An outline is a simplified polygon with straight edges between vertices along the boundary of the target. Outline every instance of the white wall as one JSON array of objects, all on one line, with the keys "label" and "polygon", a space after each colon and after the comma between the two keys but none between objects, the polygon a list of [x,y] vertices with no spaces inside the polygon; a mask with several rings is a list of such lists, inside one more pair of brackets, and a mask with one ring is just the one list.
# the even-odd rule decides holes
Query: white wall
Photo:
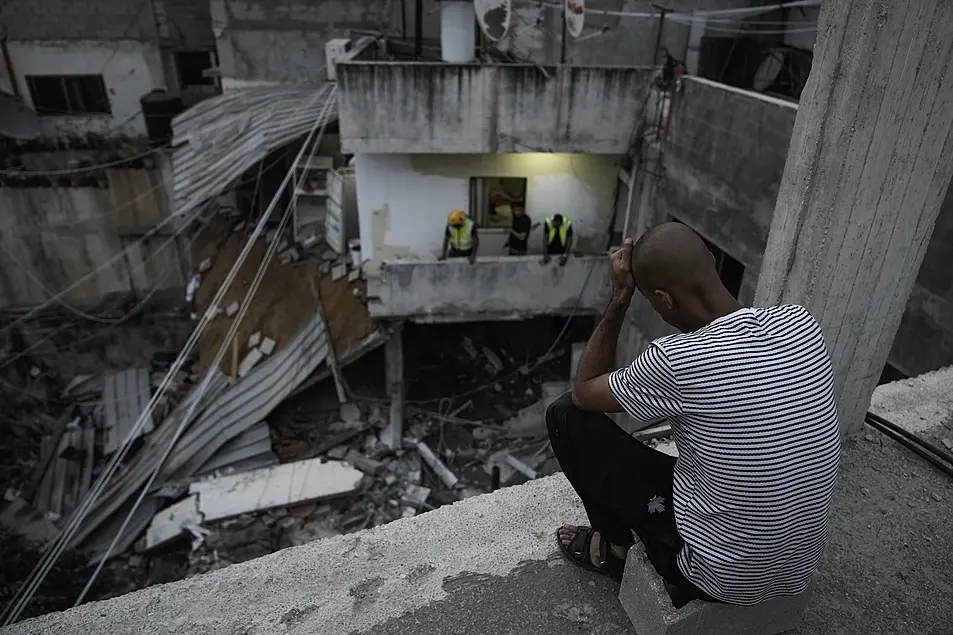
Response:
[{"label": "white wall", "polygon": [[[534,223],[558,212],[572,220],[578,248],[598,252],[605,248],[618,178],[618,159],[613,156],[520,153],[488,155],[395,155],[363,154],[356,157],[357,195],[363,256],[365,260],[389,258],[429,259],[439,255],[448,213],[455,209],[469,210],[469,178],[474,177],[523,177],[527,179],[526,211]],[[483,229],[481,233],[481,252],[485,255],[501,254],[506,229]],[[541,240],[541,228],[536,228],[530,238],[530,251],[538,251]]]},{"label": "white wall", "polygon": [[8,44],[12,66],[17,77],[21,94],[28,105],[33,106],[25,75],[40,75],[103,74],[112,112],[112,115],[88,115],[42,116],[45,137],[93,134],[116,136],[144,136],[146,132],[145,122],[140,112],[140,98],[155,88],[164,88],[166,83],[158,47],[154,43],[129,40],[115,41],[73,41],[47,42],[10,40]]}]

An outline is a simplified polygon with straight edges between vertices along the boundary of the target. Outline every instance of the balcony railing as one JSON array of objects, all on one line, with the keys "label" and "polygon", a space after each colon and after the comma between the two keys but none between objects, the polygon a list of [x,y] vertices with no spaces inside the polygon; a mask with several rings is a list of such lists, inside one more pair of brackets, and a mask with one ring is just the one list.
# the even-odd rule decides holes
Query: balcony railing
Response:
[{"label": "balcony railing", "polygon": [[555,258],[547,265],[540,264],[540,256],[484,257],[471,264],[466,259],[434,260],[395,260],[382,263],[379,272],[368,279],[368,305],[371,316],[385,318],[405,318],[423,322],[520,319],[535,315],[593,314],[603,309],[607,300],[609,260],[605,255],[571,257],[562,267]]}]

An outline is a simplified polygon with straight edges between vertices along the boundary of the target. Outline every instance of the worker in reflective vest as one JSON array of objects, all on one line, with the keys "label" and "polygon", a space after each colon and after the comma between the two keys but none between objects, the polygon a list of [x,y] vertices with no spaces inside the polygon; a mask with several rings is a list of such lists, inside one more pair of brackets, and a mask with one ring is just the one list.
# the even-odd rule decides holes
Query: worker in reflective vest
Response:
[{"label": "worker in reflective vest", "polygon": [[454,210],[448,216],[448,221],[444,235],[443,246],[441,252],[440,261],[449,257],[467,257],[471,264],[475,262],[479,244],[479,237],[475,223],[461,210]]},{"label": "worker in reflective vest", "polygon": [[551,254],[560,255],[559,264],[564,266],[568,259],[573,240],[572,222],[558,214],[546,219],[543,234],[543,264],[548,264]]}]

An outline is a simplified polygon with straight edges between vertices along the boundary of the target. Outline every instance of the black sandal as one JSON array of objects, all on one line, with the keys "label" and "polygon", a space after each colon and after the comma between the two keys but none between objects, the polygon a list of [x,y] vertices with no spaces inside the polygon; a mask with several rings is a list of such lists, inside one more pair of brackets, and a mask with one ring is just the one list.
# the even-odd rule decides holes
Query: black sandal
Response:
[{"label": "black sandal", "polygon": [[591,561],[590,552],[591,540],[596,532],[589,527],[583,526],[578,526],[576,535],[568,545],[564,545],[559,537],[559,529],[556,533],[556,541],[562,552],[572,563],[586,570],[606,575],[617,582],[621,582],[624,570],[625,560],[617,557],[609,548],[609,543],[601,535],[599,551],[600,562],[597,566]]}]

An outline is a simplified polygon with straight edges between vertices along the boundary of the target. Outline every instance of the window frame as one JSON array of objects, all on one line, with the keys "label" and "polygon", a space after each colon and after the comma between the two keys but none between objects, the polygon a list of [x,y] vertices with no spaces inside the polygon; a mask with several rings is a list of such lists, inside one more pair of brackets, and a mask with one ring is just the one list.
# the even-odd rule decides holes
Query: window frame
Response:
[{"label": "window frame", "polygon": [[469,211],[469,216],[477,225],[481,229],[493,229],[506,230],[511,228],[511,220],[505,225],[491,225],[489,210],[489,183],[491,179],[504,180],[520,180],[522,185],[522,200],[514,200],[513,203],[521,204],[525,210],[526,206],[528,190],[528,177],[518,176],[471,176],[468,181]]},{"label": "window frame", "polygon": [[[213,51],[202,49],[182,49],[173,51],[173,59],[175,67],[176,76],[181,90],[194,87],[216,87],[215,77],[202,75],[203,71],[215,68],[216,64],[216,58]],[[198,73],[202,81],[195,83],[185,81],[185,77],[182,71],[182,67],[181,58],[189,56],[197,56],[202,53],[208,62],[208,66]]]},{"label": "window frame", "polygon": [[[24,76],[30,95],[33,108],[39,116],[47,117],[98,116],[112,116],[112,108],[107,87],[102,74],[77,74],[61,75],[44,74]],[[57,108],[39,103],[44,102],[49,105],[49,100],[39,99],[44,92],[48,98],[53,82],[56,82],[63,108]],[[89,90],[94,87],[101,94],[93,95]]]}]

